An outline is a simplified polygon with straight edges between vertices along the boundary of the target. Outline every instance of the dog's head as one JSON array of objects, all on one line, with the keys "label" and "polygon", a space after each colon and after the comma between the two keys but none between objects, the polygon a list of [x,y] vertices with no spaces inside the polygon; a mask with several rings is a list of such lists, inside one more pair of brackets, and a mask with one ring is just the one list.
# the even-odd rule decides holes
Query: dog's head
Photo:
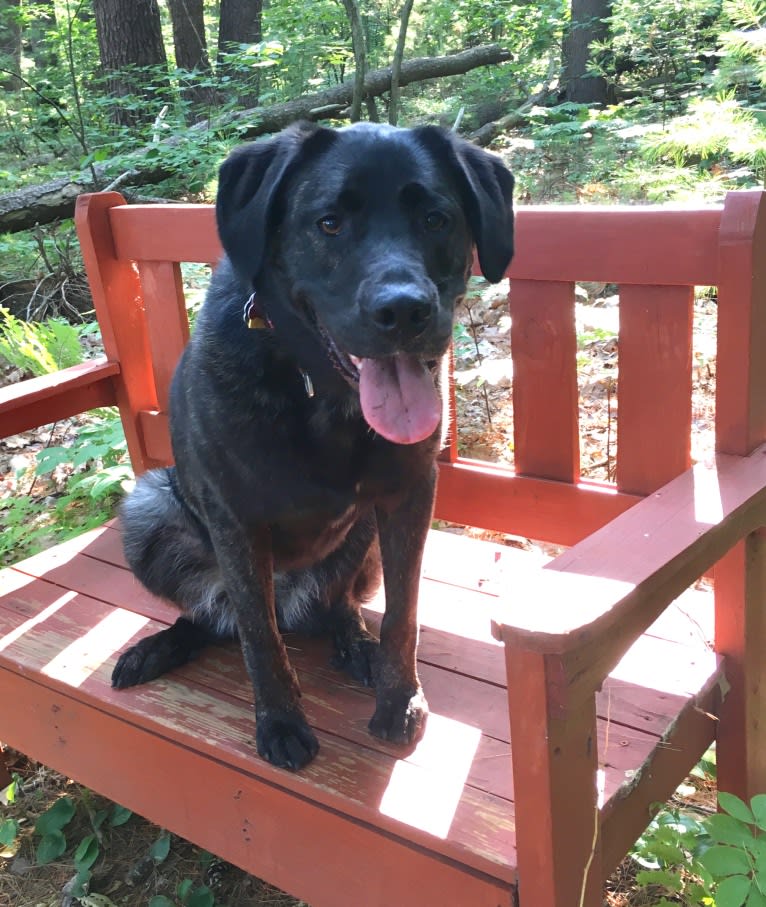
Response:
[{"label": "dog's head", "polygon": [[513,254],[512,176],[498,158],[440,129],[429,126],[410,130],[362,123],[336,131],[301,123],[270,139],[237,149],[221,167],[217,205],[218,228],[224,248],[240,278],[258,292],[278,333],[282,322],[288,346],[290,327],[310,332],[325,357],[353,386],[358,383],[362,410],[369,424],[383,436],[400,443],[413,443],[431,435],[438,426],[441,410],[432,373],[433,363],[444,355],[451,339],[455,303],[464,293],[475,244],[483,274],[494,283],[502,278]]}]

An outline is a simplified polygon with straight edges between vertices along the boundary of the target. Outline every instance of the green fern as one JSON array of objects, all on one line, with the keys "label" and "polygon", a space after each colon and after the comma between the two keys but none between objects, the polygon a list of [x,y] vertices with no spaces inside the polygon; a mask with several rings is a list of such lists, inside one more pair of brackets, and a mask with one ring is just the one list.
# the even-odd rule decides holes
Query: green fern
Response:
[{"label": "green fern", "polygon": [[692,103],[688,114],[672,119],[664,132],[648,133],[644,138],[644,147],[650,159],[670,160],[679,167],[697,161],[704,166],[713,164],[720,159],[727,158],[734,163],[749,165],[756,174],[762,174],[766,168],[766,131],[752,112],[744,108],[731,96],[723,96],[716,99],[702,99]]},{"label": "green fern", "polygon": [[78,364],[83,360],[79,329],[63,319],[53,318],[40,323],[30,323],[16,317],[7,308],[0,306],[0,355],[12,365],[26,374],[37,376],[53,373],[63,368]]}]

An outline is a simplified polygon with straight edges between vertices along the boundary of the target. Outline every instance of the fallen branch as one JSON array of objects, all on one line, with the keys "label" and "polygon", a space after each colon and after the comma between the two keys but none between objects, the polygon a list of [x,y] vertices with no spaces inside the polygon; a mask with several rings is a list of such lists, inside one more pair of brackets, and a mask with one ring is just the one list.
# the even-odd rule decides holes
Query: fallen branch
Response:
[{"label": "fallen branch", "polygon": [[[82,174],[73,179],[65,177],[42,184],[33,185],[0,196],[0,232],[16,232],[73,215],[75,200],[80,193],[100,190],[110,183],[138,187],[157,183],[171,175],[166,165],[158,164],[156,160],[142,160],[142,151],[130,156],[128,180],[122,172],[115,177],[113,165],[109,173],[106,165],[94,165],[91,175]],[[302,119],[340,118],[351,103],[353,96],[353,82],[349,81],[326,91],[300,97],[284,103],[224,115],[196,124],[182,134],[165,139],[158,145],[172,146],[183,142],[188,132],[228,132],[234,126],[244,140],[276,132],[293,122]],[[482,66],[497,64],[510,59],[510,53],[497,45],[485,45],[440,58],[414,58],[402,64],[400,86],[460,74]],[[370,98],[384,93],[391,88],[391,68],[368,72],[365,77],[365,94]],[[153,143],[148,147],[156,150],[158,143]]]}]

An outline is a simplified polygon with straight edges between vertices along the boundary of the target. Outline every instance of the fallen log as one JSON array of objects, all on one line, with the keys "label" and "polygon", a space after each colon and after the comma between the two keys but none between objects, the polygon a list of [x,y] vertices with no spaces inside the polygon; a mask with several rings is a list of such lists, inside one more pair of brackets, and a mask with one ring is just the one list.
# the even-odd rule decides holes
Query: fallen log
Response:
[{"label": "fallen log", "polygon": [[[0,233],[21,231],[73,215],[75,199],[80,193],[103,189],[109,182],[138,187],[157,183],[171,175],[166,165],[142,157],[146,150],[158,148],[155,144],[132,155],[122,174],[114,168],[114,162],[93,167],[97,184],[93,183],[93,173],[83,173],[74,178],[66,177],[26,187],[0,196]],[[227,114],[194,125],[189,131],[211,131],[216,133],[236,127],[243,140],[279,131],[292,122],[302,119],[319,120],[327,117],[342,118],[353,97],[353,79],[325,91],[303,96],[284,103]],[[497,64],[510,59],[510,52],[497,45],[484,45],[443,57],[411,59],[402,64],[400,86],[465,73],[481,66]],[[370,98],[381,95],[391,88],[391,67],[368,72],[365,77],[365,95]],[[168,147],[184,141],[184,136],[172,136],[160,144]]]}]

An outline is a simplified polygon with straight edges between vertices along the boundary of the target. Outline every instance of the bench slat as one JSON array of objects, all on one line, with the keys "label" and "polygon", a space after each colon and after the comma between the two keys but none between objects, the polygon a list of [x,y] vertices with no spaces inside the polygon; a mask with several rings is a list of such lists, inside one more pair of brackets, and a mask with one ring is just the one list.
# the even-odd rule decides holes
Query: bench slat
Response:
[{"label": "bench slat", "polygon": [[517,473],[570,482],[579,479],[578,397],[573,283],[513,280],[511,287],[510,300],[513,368],[514,465]]},{"label": "bench slat", "polygon": [[[244,770],[233,774],[228,765],[206,754],[194,739],[190,748],[162,735],[137,734],[135,725],[0,667],[0,687],[15,705],[13,721],[4,721],[4,737],[11,746],[23,741],[30,755],[101,791],[104,795],[180,835],[189,835],[189,816],[195,816],[195,842],[212,852],[224,852],[229,861],[312,903],[312,907],[391,907],[420,907],[424,902],[452,907],[512,907],[510,885],[422,849],[404,839],[338,813],[314,801],[309,801]],[[373,766],[352,764],[350,771],[375,771]],[[109,740],[109,760],[105,760],[100,740]],[[317,866],[332,867],[332,872],[317,871]],[[334,756],[343,758],[346,753],[335,751]]]},{"label": "bench slat", "polygon": [[617,485],[620,491],[645,495],[657,490],[690,466],[693,288],[665,286],[644,287],[624,285],[620,287],[619,378]]},{"label": "bench slat", "polygon": [[54,373],[30,379],[0,388],[0,436],[6,437],[95,408],[114,405],[118,400],[112,378],[120,373],[120,366],[103,358],[90,360]]},{"label": "bench slat", "polygon": [[[466,574],[460,587],[433,579],[422,583],[420,671],[430,699],[433,714],[428,747],[417,749],[403,761],[433,773],[435,757],[445,786],[452,753],[459,764],[460,740],[471,748],[468,761],[462,764],[463,784],[494,797],[511,800],[513,794],[502,648],[489,635],[489,618],[496,596],[476,591],[484,584],[497,555],[508,554],[519,573],[522,561],[538,559],[482,542],[456,538],[444,533],[432,533],[426,560],[428,572],[438,576],[438,562],[449,565],[444,577],[454,576],[455,546],[467,548]],[[148,633],[176,617],[175,609],[145,593],[124,567],[117,530],[107,527],[44,552],[1,574],[4,592],[0,607],[11,614],[13,626],[33,621],[40,608],[56,601],[54,587],[67,615],[63,635],[86,632],[91,623],[108,620],[126,621],[128,635]],[[651,754],[692,691],[705,685],[718,668],[714,657],[701,658],[699,639],[694,649],[662,638],[641,639],[598,696],[598,734],[606,800],[618,796],[626,778]],[[329,666],[329,643],[290,635],[287,640],[292,662],[298,671],[311,724],[333,738],[388,758],[402,754],[367,734],[366,725],[373,708],[372,693],[348,682]],[[251,733],[252,695],[237,645],[211,648],[202,658],[143,690],[152,704],[147,722],[164,699],[200,706],[187,687],[210,697],[237,701],[242,711],[237,719],[245,737]],[[115,628],[107,644],[108,662],[94,661],[107,678],[116,649],[128,642]],[[53,648],[25,659],[26,670],[39,671],[64,643],[55,637]],[[655,673],[653,683],[662,682],[660,697],[643,686],[646,663],[669,666],[664,675]],[[134,711],[137,705],[107,688],[101,707],[113,708],[116,701]],[[55,613],[46,619],[46,634],[56,629],[62,615]],[[376,600],[368,611],[373,625],[383,602]],[[504,581],[513,586],[509,565],[503,565]],[[177,681],[186,685],[181,692],[167,686]],[[127,601],[133,615],[116,606]],[[48,582],[34,582],[35,575],[46,575]],[[70,588],[80,594],[67,602]],[[83,592],[100,600],[96,606]],[[499,584],[489,576],[490,590]],[[228,712],[224,724],[235,719]],[[194,716],[185,718],[194,727]]]},{"label": "bench slat", "polygon": [[[402,816],[406,816],[408,835],[447,856],[457,857],[478,869],[512,879],[507,856],[513,852],[512,806],[506,801],[465,785],[466,760],[434,761],[440,754],[424,745],[403,761],[394,757],[395,748],[379,749],[358,746],[320,729],[321,755],[300,774],[280,771],[257,757],[253,743],[253,713],[249,702],[216,689],[186,680],[181,672],[129,690],[113,691],[109,679],[118,649],[162,627],[152,620],[61,589],[39,580],[32,580],[0,606],[0,666],[27,675],[32,674],[55,690],[77,698],[139,728],[136,737],[158,734],[223,762],[236,771],[245,771],[394,833],[403,833]],[[33,600],[42,616],[35,625],[27,614],[9,610],[15,599]],[[465,746],[478,745],[480,735],[465,729]],[[317,705],[307,696],[306,707],[311,721]],[[406,761],[399,784],[393,766]],[[444,807],[435,809],[437,789]],[[385,796],[387,805],[383,812],[378,808]],[[7,737],[12,741],[12,719]],[[240,671],[238,688],[245,677]],[[421,810],[412,815],[414,804]]]}]

